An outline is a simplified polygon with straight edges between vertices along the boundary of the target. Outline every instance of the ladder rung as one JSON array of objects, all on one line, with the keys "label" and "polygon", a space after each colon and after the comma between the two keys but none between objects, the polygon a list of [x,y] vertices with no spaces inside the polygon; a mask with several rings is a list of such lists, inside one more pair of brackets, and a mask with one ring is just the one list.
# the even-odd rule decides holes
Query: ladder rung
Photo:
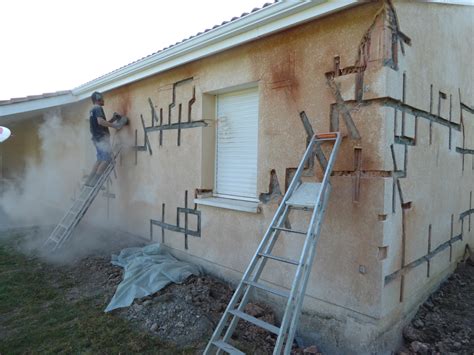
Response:
[{"label": "ladder rung", "polygon": [[[72,234],[72,232],[82,218],[100,190],[103,190],[102,184],[108,179],[110,174],[113,171],[114,165],[110,163],[103,174],[99,178],[94,186],[82,185],[78,198],[74,200],[72,205],[60,221],[44,244],[53,243],[55,244],[53,250],[59,248]],[[114,155],[114,159],[118,156],[118,152]]]},{"label": "ladder rung", "polygon": [[54,244],[54,246],[58,244],[58,242],[54,240],[53,240],[50,238],[48,238],[45,243],[44,245],[53,244]]},{"label": "ladder rung", "polygon": [[66,228],[70,223],[71,219],[72,219],[77,215],[70,211],[68,211],[68,212],[63,218],[60,222],[60,225],[64,225]]},{"label": "ladder rung", "polygon": [[59,234],[54,233],[56,234],[51,234],[48,239],[55,240],[57,239],[55,238],[60,238],[62,234],[57,233]]},{"label": "ladder rung", "polygon": [[55,239],[60,238],[64,235],[65,231],[64,231],[60,233],[55,233],[50,236],[52,239],[57,240]]},{"label": "ladder rung", "polygon": [[287,291],[271,288],[259,283],[250,281],[244,281],[244,283],[250,286],[252,286],[266,291],[280,296],[282,297],[289,298],[290,293]]},{"label": "ladder rung", "polygon": [[336,139],[337,137],[337,133],[333,132],[329,132],[327,133],[323,133],[315,134],[315,138],[318,139]]},{"label": "ladder rung", "polygon": [[282,231],[287,232],[299,234],[306,235],[307,233],[308,232],[304,232],[290,229],[278,227],[272,227],[273,229]]},{"label": "ladder rung", "polygon": [[315,205],[315,203],[308,203],[303,205],[303,204],[296,203],[291,201],[287,201],[286,203],[289,207],[290,206],[295,209],[307,210],[311,210],[314,209]]},{"label": "ladder rung", "polygon": [[279,334],[279,328],[275,326],[263,321],[256,318],[238,310],[230,310],[229,312],[234,315],[242,319],[258,326],[259,327],[271,332],[277,335]]},{"label": "ladder rung", "polygon": [[270,254],[263,253],[259,253],[260,256],[283,262],[295,265],[299,265],[299,262],[288,258],[277,256]]},{"label": "ladder rung", "polygon": [[56,244],[59,243],[60,239],[56,239],[52,237],[47,238],[50,239],[48,241],[56,243]]},{"label": "ladder rung", "polygon": [[306,211],[310,211],[314,209],[314,205],[307,207],[309,206],[304,206],[294,205],[290,203],[287,203],[288,206],[291,207],[292,210],[299,210]]},{"label": "ladder rung", "polygon": [[221,340],[217,340],[219,341],[214,341],[211,343],[220,349],[223,350],[232,355],[245,355],[245,353],[241,351],[229,344]]}]

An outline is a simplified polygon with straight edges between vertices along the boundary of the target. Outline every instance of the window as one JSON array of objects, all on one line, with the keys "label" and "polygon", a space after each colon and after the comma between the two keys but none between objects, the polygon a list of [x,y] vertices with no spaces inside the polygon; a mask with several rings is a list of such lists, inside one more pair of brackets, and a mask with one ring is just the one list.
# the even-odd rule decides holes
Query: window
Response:
[{"label": "window", "polygon": [[257,165],[258,143],[258,92],[257,87],[239,91],[217,95],[216,100],[216,114],[217,118],[216,133],[215,190],[215,195],[219,197],[257,201]]}]

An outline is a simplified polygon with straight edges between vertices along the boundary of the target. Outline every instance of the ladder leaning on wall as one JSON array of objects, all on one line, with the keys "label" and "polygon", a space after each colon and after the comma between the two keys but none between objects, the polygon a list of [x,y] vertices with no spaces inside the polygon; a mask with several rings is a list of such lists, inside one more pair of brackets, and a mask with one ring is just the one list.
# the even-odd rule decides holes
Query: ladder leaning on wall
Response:
[{"label": "ladder leaning on wall", "polygon": [[[246,271],[213,334],[203,354],[210,354],[214,349],[219,353],[224,351],[230,354],[244,354],[229,343],[239,320],[244,320],[277,335],[273,354],[290,353],[297,326],[302,303],[315,255],[321,227],[331,189],[331,185],[329,181],[341,140],[340,132],[315,134],[311,140],[291,182],[263,238]],[[244,312],[252,289],[258,289],[263,292],[268,292],[286,298],[286,306],[280,327],[275,326],[254,317]],[[295,266],[296,270],[290,291],[272,288],[258,281],[266,264],[269,259]],[[272,250],[281,232],[298,235],[305,235],[305,239],[299,260],[294,260],[287,257],[273,255]],[[313,210],[309,224],[306,231],[291,229],[287,224],[287,219],[291,210],[298,211]],[[324,173],[322,182],[304,182],[302,178],[305,165],[313,155],[317,158]],[[322,142],[329,142],[333,144],[329,159],[327,160],[321,147]]]},{"label": "ladder leaning on wall", "polygon": [[81,220],[109,177],[112,171],[114,171],[116,160],[121,151],[121,147],[118,147],[116,151],[112,155],[112,160],[107,166],[105,170],[96,182],[94,186],[82,185],[78,198],[75,199],[70,207],[53,231],[44,243],[43,247],[52,251],[59,249],[70,237],[75,228]]}]

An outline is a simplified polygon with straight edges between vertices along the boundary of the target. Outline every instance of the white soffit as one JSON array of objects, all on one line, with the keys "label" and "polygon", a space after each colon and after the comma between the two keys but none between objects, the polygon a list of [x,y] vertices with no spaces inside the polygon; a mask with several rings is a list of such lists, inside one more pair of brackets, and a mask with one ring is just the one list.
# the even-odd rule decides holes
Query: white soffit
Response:
[{"label": "white soffit", "polygon": [[240,45],[259,38],[340,10],[363,3],[366,1],[346,0],[336,0],[330,1],[316,0],[310,1],[288,0],[275,3],[234,21],[228,23],[154,54],[80,86],[72,90],[74,95],[81,99],[89,96],[92,91],[107,91],[139,80],[184,64]]},{"label": "white soffit", "polygon": [[76,97],[70,92],[68,93],[49,97],[45,97],[34,99],[28,99],[17,102],[7,103],[9,104],[0,105],[0,118],[5,118],[16,115],[21,113],[48,109],[78,101]]},{"label": "white soffit", "polygon": [[474,6],[474,0],[419,0],[420,2],[429,3],[434,3],[452,5],[459,5]]}]

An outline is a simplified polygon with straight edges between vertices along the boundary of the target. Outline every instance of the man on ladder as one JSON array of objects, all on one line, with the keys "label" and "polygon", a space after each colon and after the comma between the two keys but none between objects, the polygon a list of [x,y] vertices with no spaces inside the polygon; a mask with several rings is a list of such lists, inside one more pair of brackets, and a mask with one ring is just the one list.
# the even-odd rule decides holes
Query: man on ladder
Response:
[{"label": "man on ladder", "polygon": [[107,166],[112,160],[112,149],[110,141],[110,136],[109,127],[119,130],[125,122],[121,122],[121,116],[117,114],[114,114],[111,120],[107,122],[103,107],[105,102],[102,94],[96,91],[91,95],[91,99],[94,105],[89,114],[90,127],[90,131],[92,135],[92,141],[96,149],[96,155],[97,159],[87,180],[85,185],[93,187],[97,182],[99,178],[105,170]]},{"label": "man on ladder", "polygon": [[128,121],[127,117],[114,113],[113,118],[107,122],[103,109],[104,101],[102,94],[98,92],[94,92],[91,97],[94,105],[90,112],[90,129],[92,136],[92,140],[96,149],[97,155],[97,160],[87,181],[82,187],[79,195],[73,202],[71,206],[64,215],[44,244],[44,247],[48,248],[53,251],[60,248],[72,234],[75,228],[87,211],[110,174],[114,170],[116,158],[122,149],[119,143],[114,147],[118,149],[113,149],[110,140],[110,134],[108,128],[111,127],[117,130],[121,129]]}]

